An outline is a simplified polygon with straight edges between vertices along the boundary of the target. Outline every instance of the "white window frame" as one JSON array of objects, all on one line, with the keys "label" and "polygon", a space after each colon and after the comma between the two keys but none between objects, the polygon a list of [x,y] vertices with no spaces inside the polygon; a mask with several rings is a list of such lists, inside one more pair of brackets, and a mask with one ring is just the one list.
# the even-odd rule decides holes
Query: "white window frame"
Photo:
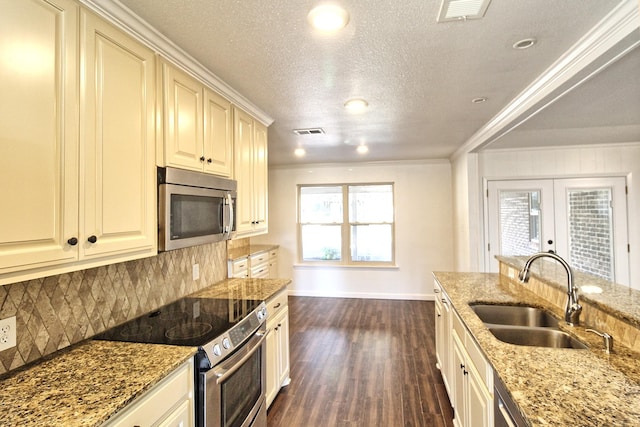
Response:
[{"label": "white window frame", "polygon": [[[324,266],[343,266],[352,267],[356,266],[377,267],[375,266],[386,267],[395,266],[395,184],[392,182],[368,182],[364,183],[334,183],[312,184],[297,184],[297,233],[298,263],[301,265]],[[303,259],[302,226],[314,223],[301,224],[301,189],[311,187],[342,187],[342,222],[340,223],[341,229],[341,260],[316,260],[312,261]],[[393,219],[391,223],[387,222],[375,223],[353,223],[349,221],[349,187],[364,186],[380,186],[382,185],[390,185],[392,189]],[[351,259],[351,226],[356,225],[366,225],[369,224],[387,224],[391,225],[391,261],[359,261]]]}]

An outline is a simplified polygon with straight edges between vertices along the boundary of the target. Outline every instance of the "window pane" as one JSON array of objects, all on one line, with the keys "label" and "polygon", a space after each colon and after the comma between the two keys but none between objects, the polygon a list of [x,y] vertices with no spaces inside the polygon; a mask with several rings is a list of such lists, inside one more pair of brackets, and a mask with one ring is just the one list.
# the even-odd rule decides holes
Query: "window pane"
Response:
[{"label": "window pane", "polygon": [[302,225],[302,257],[304,261],[341,260],[341,225]]},{"label": "window pane", "polygon": [[540,193],[536,190],[534,191],[501,191],[499,197],[500,242],[501,248],[500,254],[504,256],[525,255],[530,255],[541,250],[540,238],[541,222],[539,207]]},{"label": "window pane", "polygon": [[389,223],[393,222],[393,189],[392,185],[365,185],[361,186],[349,186],[349,219],[351,223]]},{"label": "window pane", "polygon": [[613,244],[612,229],[611,188],[603,189],[586,189],[570,190],[568,194],[570,255],[570,262],[573,268],[613,281]]},{"label": "window pane", "polygon": [[341,223],[343,218],[342,203],[342,186],[333,186],[331,187],[301,187],[300,192],[300,223]]},{"label": "window pane", "polygon": [[351,225],[351,257],[353,261],[361,261],[392,262],[392,226],[389,224],[381,225]]}]

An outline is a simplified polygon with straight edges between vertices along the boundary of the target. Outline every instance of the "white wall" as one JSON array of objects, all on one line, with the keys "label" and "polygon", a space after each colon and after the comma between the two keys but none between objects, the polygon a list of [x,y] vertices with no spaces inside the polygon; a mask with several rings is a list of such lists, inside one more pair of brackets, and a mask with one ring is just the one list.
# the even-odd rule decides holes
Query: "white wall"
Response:
[{"label": "white wall", "polygon": [[478,174],[478,155],[474,153],[464,153],[452,159],[452,188],[454,223],[454,263],[455,271],[479,271],[481,263],[482,241],[482,211],[480,203],[481,199],[481,181]]},{"label": "white wall", "polygon": [[631,262],[631,286],[640,290],[640,265],[637,261],[640,248],[640,223],[638,219],[640,212],[640,143],[632,144],[614,144],[603,146],[588,146],[572,148],[500,150],[488,150],[479,154],[478,173],[481,178],[522,178],[573,177],[614,175],[627,177],[628,193],[629,242],[631,246],[630,258]]},{"label": "white wall", "polygon": [[[431,161],[427,162],[403,162],[270,168],[269,175],[269,234],[252,238],[251,243],[271,243],[280,245],[279,258],[279,276],[293,278],[290,288],[291,295],[400,299],[433,299],[432,270],[453,270],[453,227],[451,169],[448,161]],[[332,267],[300,266],[297,261],[296,214],[297,210],[297,184],[335,183],[363,183],[367,182],[395,182],[396,244],[396,268]]]}]

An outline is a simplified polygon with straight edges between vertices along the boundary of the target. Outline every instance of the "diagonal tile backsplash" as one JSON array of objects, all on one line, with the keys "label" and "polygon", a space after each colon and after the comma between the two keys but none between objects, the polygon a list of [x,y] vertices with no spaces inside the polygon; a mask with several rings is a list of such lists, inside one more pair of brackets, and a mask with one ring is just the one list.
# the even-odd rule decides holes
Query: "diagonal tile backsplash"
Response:
[{"label": "diagonal tile backsplash", "polygon": [[[226,242],[222,242],[161,253],[153,257],[1,286],[0,291],[0,319],[16,315],[17,347],[0,352],[0,374],[5,373],[99,333],[109,328],[220,281],[227,277],[227,255]],[[199,263],[200,280],[192,280],[192,265]]]}]

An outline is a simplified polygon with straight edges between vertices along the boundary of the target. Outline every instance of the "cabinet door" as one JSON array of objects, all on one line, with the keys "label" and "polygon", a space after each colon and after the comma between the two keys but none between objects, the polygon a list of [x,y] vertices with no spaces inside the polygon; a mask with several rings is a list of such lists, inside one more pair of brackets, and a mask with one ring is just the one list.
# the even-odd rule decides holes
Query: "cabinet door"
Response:
[{"label": "cabinet door", "polygon": [[465,378],[467,374],[465,363],[465,350],[456,333],[454,331],[453,336],[453,345],[452,347],[453,351],[452,360],[453,364],[452,375],[452,396],[454,411],[454,425],[458,427],[463,427],[467,426],[466,419],[467,409],[465,405],[466,401]]},{"label": "cabinet door", "polygon": [[266,342],[266,397],[267,407],[269,406],[279,391],[279,385],[278,381],[279,377],[278,366],[278,358],[277,351],[278,353],[277,337],[276,339],[277,332],[273,326],[269,326],[269,331],[267,335]]},{"label": "cabinet door", "polygon": [[28,266],[33,267],[56,264],[77,259],[79,247],[67,245],[67,239],[78,235],[78,182],[77,37],[78,7],[75,2],[67,0],[23,0],[18,1],[3,1],[0,16],[0,37],[3,57],[0,63],[0,156],[0,198],[3,206],[0,223],[0,273],[22,270]]},{"label": "cabinet door", "polygon": [[227,177],[231,177],[232,167],[232,132],[231,109],[231,103],[221,96],[210,90],[205,87],[204,94],[204,155],[205,159],[204,168],[205,172],[211,173]]},{"label": "cabinet door", "polygon": [[278,382],[279,386],[287,385],[289,380],[290,367],[289,352],[289,324],[288,307],[285,307],[282,311],[279,317],[278,322],[278,371],[279,375]]},{"label": "cabinet door", "polygon": [[203,99],[203,85],[192,77],[167,63],[162,63],[163,80],[164,130],[164,152],[166,165],[181,168],[202,171],[204,162],[203,145]]},{"label": "cabinet door", "polygon": [[486,394],[482,380],[473,367],[467,367],[467,410],[468,424],[469,426],[488,427],[492,425],[490,418],[492,411],[492,402],[491,397]]},{"label": "cabinet door", "polygon": [[[82,38],[81,67],[84,73],[81,86],[81,134],[84,171],[81,175],[81,188],[80,239],[81,256],[85,258],[136,251],[156,251],[155,205],[155,133],[154,129],[155,95],[155,58],[153,52],[94,15],[83,11],[81,19]],[[92,244],[93,236],[98,240]]]},{"label": "cabinet door", "polygon": [[254,129],[255,133],[253,150],[254,174],[253,185],[254,213],[253,218],[255,223],[254,228],[254,232],[266,232],[268,225],[268,170],[267,147],[267,128],[258,122],[254,122]]},{"label": "cabinet door", "polygon": [[234,175],[238,185],[237,191],[236,218],[236,227],[238,235],[252,231],[254,225],[253,202],[253,156],[252,152],[253,140],[253,121],[252,117],[243,111],[236,108],[234,111]]}]

